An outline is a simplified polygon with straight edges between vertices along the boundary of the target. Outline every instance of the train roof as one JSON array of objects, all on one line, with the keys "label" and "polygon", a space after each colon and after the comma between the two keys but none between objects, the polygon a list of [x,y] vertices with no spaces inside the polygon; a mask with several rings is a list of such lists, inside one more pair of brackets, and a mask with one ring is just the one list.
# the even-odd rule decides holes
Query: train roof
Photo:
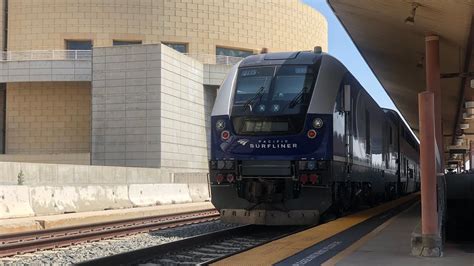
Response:
[{"label": "train roof", "polygon": [[389,118],[391,115],[391,119],[393,119],[403,127],[406,133],[405,139],[406,138],[410,138],[410,140],[418,146],[419,145],[415,137],[404,122],[398,112],[394,110],[386,108],[382,108],[383,112],[389,115]]},{"label": "train roof", "polygon": [[300,65],[310,65],[319,62],[323,55],[327,55],[321,52],[303,51],[299,51],[297,52],[282,52],[270,53],[254,55],[249,56],[242,60],[240,67],[258,66],[269,65],[279,65],[283,64]]}]

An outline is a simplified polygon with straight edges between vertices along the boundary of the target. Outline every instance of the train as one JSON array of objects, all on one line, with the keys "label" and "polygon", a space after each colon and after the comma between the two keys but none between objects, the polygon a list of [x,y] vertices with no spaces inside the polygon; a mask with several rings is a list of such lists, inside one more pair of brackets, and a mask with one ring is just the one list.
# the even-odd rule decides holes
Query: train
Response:
[{"label": "train", "polygon": [[212,203],[220,212],[222,221],[230,223],[276,225],[299,225],[316,224],[328,212],[340,214],[362,205],[372,205],[418,190],[420,185],[419,164],[419,145],[416,139],[396,111],[381,108],[340,61],[316,47],[313,51],[305,51],[266,53],[248,56],[232,67],[220,87],[211,114],[211,141],[209,167],[209,177]]}]

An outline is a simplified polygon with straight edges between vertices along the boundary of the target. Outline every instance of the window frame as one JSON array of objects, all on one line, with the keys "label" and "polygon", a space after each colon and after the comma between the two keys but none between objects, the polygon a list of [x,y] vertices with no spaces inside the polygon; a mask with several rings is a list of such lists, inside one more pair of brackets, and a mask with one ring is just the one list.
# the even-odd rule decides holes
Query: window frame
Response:
[{"label": "window frame", "polygon": [[[92,39],[64,39],[65,49],[65,50],[69,50],[86,51],[91,51],[94,46],[94,40]],[[91,46],[91,48],[89,49],[69,49],[69,45],[67,45],[71,42],[90,42]]]},{"label": "window frame", "polygon": [[[141,45],[143,44],[143,40],[129,40],[117,39],[113,39],[112,42],[112,46],[116,46],[133,45]],[[115,44],[121,42],[123,44]]]},{"label": "window frame", "polygon": [[[239,57],[243,58],[251,55],[255,55],[256,53],[253,49],[243,48],[234,47],[222,46],[217,45],[215,48],[215,55],[218,56],[224,56],[235,57]],[[244,52],[248,52],[249,54],[243,57],[241,56],[237,56],[222,54],[218,54],[218,50],[220,49],[232,50],[237,51]]]},{"label": "window frame", "polygon": [[[161,42],[161,43],[174,50],[181,53],[185,54],[189,53],[189,43],[183,42],[164,41]],[[169,45],[183,45],[185,47],[185,51],[183,52],[177,50],[171,46]]]},{"label": "window frame", "polygon": [[366,109],[365,112],[365,120],[366,118],[365,124],[366,130],[365,134],[366,140],[366,154],[369,155],[371,154],[371,128],[370,113],[368,109]]}]

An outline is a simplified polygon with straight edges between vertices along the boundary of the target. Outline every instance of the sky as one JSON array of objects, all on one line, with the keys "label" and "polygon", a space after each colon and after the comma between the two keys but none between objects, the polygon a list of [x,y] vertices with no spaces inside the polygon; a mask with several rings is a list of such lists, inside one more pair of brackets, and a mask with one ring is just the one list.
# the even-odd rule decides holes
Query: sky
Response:
[{"label": "sky", "polygon": [[358,80],[361,84],[376,101],[381,107],[393,109],[398,111],[394,104],[385,91],[358,51],[350,38],[338,20],[325,0],[304,0],[304,2],[316,9],[325,16],[328,23],[328,35],[329,33],[328,53],[339,59]]}]

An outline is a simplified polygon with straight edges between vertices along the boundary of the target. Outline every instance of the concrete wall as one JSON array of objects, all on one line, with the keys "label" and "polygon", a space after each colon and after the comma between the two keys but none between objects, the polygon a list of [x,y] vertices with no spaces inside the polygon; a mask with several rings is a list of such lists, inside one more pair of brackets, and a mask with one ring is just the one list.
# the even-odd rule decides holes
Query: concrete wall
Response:
[{"label": "concrete wall", "polygon": [[4,61],[0,62],[0,82],[4,83],[11,82],[32,82],[55,81],[91,81],[91,73],[92,69],[90,60],[81,60],[77,61],[69,60],[33,60],[31,61]]},{"label": "concrete wall", "polygon": [[205,98],[206,92],[203,85],[203,65],[197,61],[191,58],[181,54],[163,45],[161,51],[161,142],[161,167],[168,168],[187,168],[205,171],[207,170],[207,152],[206,129],[205,125],[206,117],[206,105]]},{"label": "concrete wall", "polygon": [[210,197],[207,175],[205,172],[190,172],[174,173],[160,169],[100,166],[25,163],[7,162],[0,162],[0,172],[3,176],[0,180],[0,219],[38,215],[60,214],[70,212],[78,212],[169,204],[208,201]]},{"label": "concrete wall", "polygon": [[219,86],[220,86],[227,74],[230,70],[232,67],[232,65],[214,64],[205,64],[204,67],[204,84],[208,85]]},{"label": "concrete wall", "polygon": [[20,162],[41,163],[50,163],[71,164],[86,165],[90,165],[90,153],[70,153],[48,154],[0,154],[0,162]]},{"label": "concrete wall", "polygon": [[142,46],[125,46],[94,49],[93,56],[92,121],[92,164],[99,165],[112,165],[154,167],[160,167],[160,133],[161,121],[160,100],[161,50],[159,45],[144,45]]},{"label": "concrete wall", "polygon": [[266,46],[270,51],[289,50],[308,50],[319,44],[327,52],[327,23],[322,15],[315,10],[298,0],[250,0],[228,1],[190,0],[93,0],[9,0],[9,17],[8,46],[12,50],[65,49],[65,39],[92,39],[95,47],[104,46],[111,46],[113,40],[141,40],[145,43],[157,43],[161,41],[189,43],[189,53],[215,54],[216,45],[228,47],[239,47],[257,51]]},{"label": "concrete wall", "polygon": [[0,162],[0,173],[2,173],[0,181],[0,185],[14,185],[21,184],[31,186],[69,186],[98,185],[135,184],[154,184],[183,183],[188,184],[207,183],[207,172],[184,172],[177,173],[165,169],[130,167],[99,166],[81,165],[55,164],[29,163],[6,162]]},{"label": "concrete wall", "polygon": [[91,100],[90,83],[74,82],[32,82],[28,83],[7,83],[6,120],[6,154],[40,154],[63,153],[86,153],[90,150],[90,106]]},{"label": "concrete wall", "polygon": [[144,45],[101,48],[95,48],[93,56],[92,121],[92,165],[114,165],[148,167],[160,167],[170,169],[192,169],[198,171],[207,171],[208,146],[206,125],[216,94],[216,88],[212,86],[205,90],[203,84],[203,64],[164,45]]}]

